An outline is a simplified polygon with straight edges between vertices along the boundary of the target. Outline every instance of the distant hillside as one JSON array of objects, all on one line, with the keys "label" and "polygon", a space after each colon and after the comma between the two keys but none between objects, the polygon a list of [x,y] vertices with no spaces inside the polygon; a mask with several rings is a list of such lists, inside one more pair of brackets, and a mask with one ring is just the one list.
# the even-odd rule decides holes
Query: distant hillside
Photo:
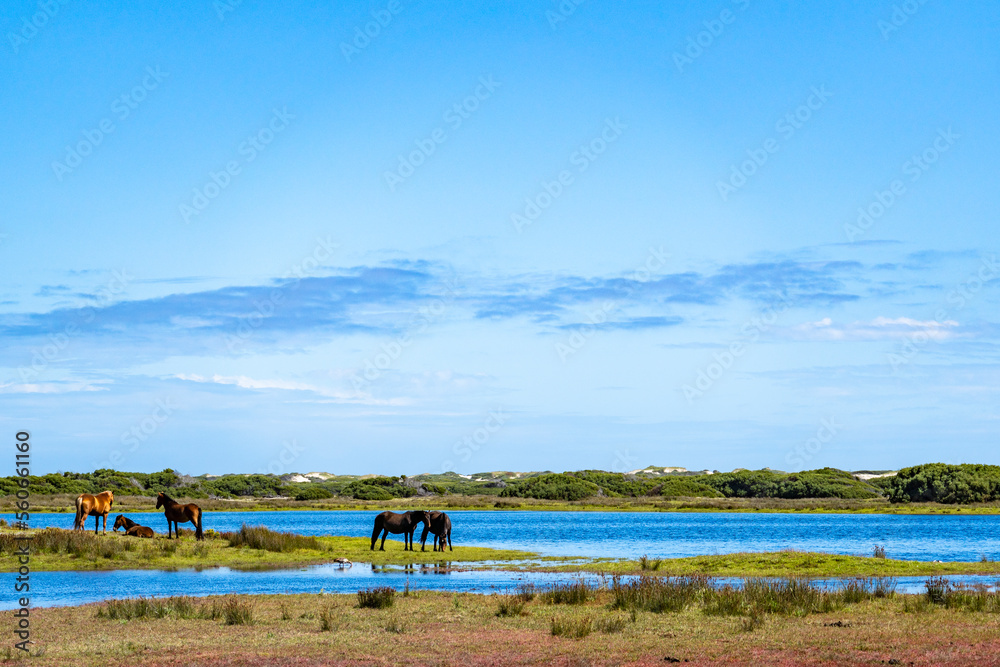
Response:
[{"label": "distant hillside", "polygon": [[[884,497],[895,503],[917,502],[968,503],[1000,501],[1000,466],[928,464],[895,471],[865,471],[851,472],[830,468],[793,473],[772,470],[690,471],[683,468],[651,466],[625,473],[590,470],[555,473],[549,471],[527,472],[494,471],[465,475],[452,472],[411,476],[339,475],[324,472],[296,473],[282,476],[249,474],[187,476],[170,469],[155,473],[125,472],[103,469],[90,473],[65,473],[28,477],[32,495],[95,493],[108,488],[121,494],[153,496],[161,490],[176,496],[199,498],[284,498],[306,501],[343,497],[365,500],[381,500],[432,495],[495,496],[499,497],[575,500],[591,497],[703,497],[800,499],[809,498],[870,499]],[[0,478],[0,495],[13,495],[18,488],[17,477]]]}]

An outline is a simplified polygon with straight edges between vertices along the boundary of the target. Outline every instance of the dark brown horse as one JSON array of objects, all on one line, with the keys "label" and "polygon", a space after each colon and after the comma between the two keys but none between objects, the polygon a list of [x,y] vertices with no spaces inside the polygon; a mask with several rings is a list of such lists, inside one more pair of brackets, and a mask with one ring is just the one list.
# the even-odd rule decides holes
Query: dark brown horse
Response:
[{"label": "dark brown horse", "polygon": [[428,512],[422,511],[410,511],[400,514],[388,511],[383,512],[375,517],[370,550],[374,550],[380,531],[382,535],[381,540],[380,551],[384,551],[384,544],[388,533],[399,534],[404,534],[404,550],[413,550],[413,535],[418,524],[422,522],[426,527],[429,522]]},{"label": "dark brown horse", "polygon": [[202,523],[202,510],[195,504],[189,504],[183,505],[170,498],[164,493],[160,492],[157,497],[156,509],[164,507],[164,513],[168,523],[168,540],[170,538],[172,526],[178,539],[180,537],[178,524],[190,522],[196,526],[196,539],[203,540]]},{"label": "dark brown horse", "polygon": [[421,537],[422,552],[425,550],[425,543],[428,532],[434,533],[434,542],[432,550],[437,551],[440,542],[440,551],[444,551],[446,541],[450,550],[453,550],[451,543],[451,522],[449,517],[446,513],[435,511],[428,512],[429,523],[425,525]]},{"label": "dark brown horse", "polygon": [[74,524],[74,530],[84,530],[86,518],[90,516],[95,516],[95,535],[97,534],[99,521],[102,516],[105,535],[106,533],[106,520],[114,501],[113,491],[106,490],[96,495],[86,494],[80,494],[75,501],[76,513]]},{"label": "dark brown horse", "polygon": [[140,525],[122,515],[118,515],[114,524],[113,531],[117,532],[118,528],[124,528],[127,536],[146,538],[154,538],[154,532],[151,528]]}]

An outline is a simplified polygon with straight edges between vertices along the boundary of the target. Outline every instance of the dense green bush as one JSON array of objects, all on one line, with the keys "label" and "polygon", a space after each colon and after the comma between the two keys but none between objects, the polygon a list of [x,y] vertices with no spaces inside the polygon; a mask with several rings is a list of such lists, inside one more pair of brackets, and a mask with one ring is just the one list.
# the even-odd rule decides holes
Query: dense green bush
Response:
[{"label": "dense green bush", "polygon": [[527,497],[539,499],[566,500],[571,501],[578,500],[598,494],[599,485],[578,478],[568,474],[549,474],[510,483],[501,493],[501,497]]},{"label": "dense green bush", "polygon": [[853,477],[849,472],[828,468],[791,474],[779,473],[770,470],[744,471],[687,477],[689,481],[706,485],[719,491],[726,497],[771,498],[798,499],[803,498],[823,498],[864,499],[880,497],[878,491],[870,485]]},{"label": "dense green bush", "polygon": [[401,484],[398,478],[380,476],[357,480],[348,484],[341,490],[341,494],[362,500],[390,500],[394,498],[403,498],[417,495],[417,489]]},{"label": "dense green bush", "polygon": [[722,493],[716,489],[704,483],[694,481],[689,477],[668,477],[657,480],[657,485],[650,490],[650,495],[658,495],[666,497],[723,497]]},{"label": "dense green bush", "polygon": [[303,485],[294,491],[294,499],[300,501],[325,499],[333,497],[333,493],[324,487],[316,485]]},{"label": "dense green bush", "polygon": [[971,464],[953,465],[937,463],[916,466],[900,470],[897,475],[883,479],[883,486],[890,501],[895,503],[912,502],[965,503],[992,502],[1000,500],[1000,466]]}]

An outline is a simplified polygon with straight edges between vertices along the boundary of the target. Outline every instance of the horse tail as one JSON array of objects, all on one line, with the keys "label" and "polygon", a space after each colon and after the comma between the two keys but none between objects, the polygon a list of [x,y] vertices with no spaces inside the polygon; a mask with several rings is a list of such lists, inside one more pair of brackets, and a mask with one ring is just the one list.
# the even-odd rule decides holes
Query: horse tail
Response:
[{"label": "horse tail", "polygon": [[203,540],[202,519],[202,511],[199,507],[197,510],[196,533],[196,540]]},{"label": "horse tail", "polygon": [[74,523],[74,530],[82,527],[81,520],[81,516],[83,501],[83,497],[79,495],[75,501],[76,513]]}]

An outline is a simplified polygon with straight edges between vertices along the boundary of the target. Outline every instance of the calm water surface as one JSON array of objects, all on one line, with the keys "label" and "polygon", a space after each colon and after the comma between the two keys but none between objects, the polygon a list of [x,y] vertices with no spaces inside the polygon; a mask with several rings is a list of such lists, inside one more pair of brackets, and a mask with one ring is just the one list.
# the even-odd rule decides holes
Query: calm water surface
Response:
[{"label": "calm water surface", "polygon": [[[788,549],[868,556],[875,545],[885,546],[889,557],[914,560],[973,561],[985,556],[1000,560],[1000,516],[793,515],[789,514],[449,511],[453,524],[453,541],[458,548],[464,545],[520,549],[553,556],[635,558],[639,556],[670,557]],[[174,571],[38,572],[31,575],[33,606],[81,604],[114,597],[224,594],[229,593],[287,593],[350,592],[376,585],[450,591],[493,592],[512,588],[525,580],[541,584],[570,579],[578,575],[504,572],[454,572],[440,574],[431,569],[404,570],[397,568],[375,570],[361,563],[347,569],[324,565],[288,570],[243,573],[225,568]],[[243,523],[311,535],[370,536],[374,512],[340,511],[206,512],[203,527],[219,531],[236,530]],[[73,514],[32,514],[31,526],[72,528]],[[165,534],[165,521],[160,513],[132,513],[135,520]],[[901,577],[899,591],[923,591],[923,578]],[[13,592],[15,574],[2,574],[0,587]],[[12,596],[0,596],[0,609],[14,608]],[[955,577],[956,581],[993,581],[998,578]]]},{"label": "calm water surface", "polygon": [[[537,512],[480,511],[448,511],[453,521],[453,544],[518,549],[556,556],[635,558],[644,554],[654,557],[672,557],[790,549],[870,556],[874,545],[883,545],[891,558],[916,560],[973,561],[985,556],[1000,560],[1000,516],[933,516],[893,515],[724,513]],[[273,511],[269,512],[205,512],[203,525],[218,531],[238,530],[241,524],[266,525],[272,529],[310,535],[341,535],[370,537],[374,512],[344,511]],[[31,526],[72,528],[73,514],[32,514]],[[161,513],[131,513],[131,518],[165,535],[167,525]],[[11,522],[12,515],[0,515]]]}]

